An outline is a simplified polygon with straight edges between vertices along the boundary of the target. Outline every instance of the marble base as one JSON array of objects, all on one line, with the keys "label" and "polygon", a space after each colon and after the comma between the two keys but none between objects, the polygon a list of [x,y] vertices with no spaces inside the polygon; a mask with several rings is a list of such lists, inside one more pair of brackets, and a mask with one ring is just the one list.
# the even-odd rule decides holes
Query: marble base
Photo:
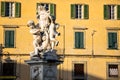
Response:
[{"label": "marble base", "polygon": [[46,55],[45,53],[44,59],[40,59],[26,60],[25,63],[27,63],[30,67],[30,80],[57,80],[57,65],[61,64],[63,61],[58,60],[56,55],[56,58],[54,53],[54,57],[48,53]]}]

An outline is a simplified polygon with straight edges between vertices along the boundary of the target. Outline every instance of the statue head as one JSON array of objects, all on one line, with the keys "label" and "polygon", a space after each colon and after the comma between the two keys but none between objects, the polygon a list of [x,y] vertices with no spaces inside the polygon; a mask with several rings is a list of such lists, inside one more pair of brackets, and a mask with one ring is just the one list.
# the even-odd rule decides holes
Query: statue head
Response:
[{"label": "statue head", "polygon": [[27,25],[28,27],[33,26],[35,26],[35,24],[33,20],[29,20],[27,23]]},{"label": "statue head", "polygon": [[38,11],[46,10],[44,6],[40,5],[38,7]]}]

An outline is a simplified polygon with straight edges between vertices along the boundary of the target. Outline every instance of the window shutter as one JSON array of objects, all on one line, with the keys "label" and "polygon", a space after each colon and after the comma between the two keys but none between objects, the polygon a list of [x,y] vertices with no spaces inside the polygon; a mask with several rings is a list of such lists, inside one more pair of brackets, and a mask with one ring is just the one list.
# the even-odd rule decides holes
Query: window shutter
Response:
[{"label": "window shutter", "polygon": [[15,3],[15,17],[18,17],[16,18],[21,17],[21,3]]},{"label": "window shutter", "polygon": [[109,17],[109,16],[108,13],[109,15],[108,10],[108,6],[106,5],[104,5],[104,19],[108,19]]},{"label": "window shutter", "polygon": [[111,48],[112,46],[112,33],[108,33],[108,47]]},{"label": "window shutter", "polygon": [[9,47],[9,40],[10,38],[9,33],[10,35],[9,31],[5,31],[5,47]]},{"label": "window shutter", "polygon": [[[37,3],[36,8],[36,14],[38,14],[38,6],[40,6],[40,3]],[[38,19],[38,16],[37,17]]]},{"label": "window shutter", "polygon": [[5,47],[14,47],[14,31],[5,31]]},{"label": "window shutter", "polygon": [[84,33],[82,32],[75,32],[75,48],[84,48]]},{"label": "window shutter", "polygon": [[120,19],[120,5],[118,5],[117,8],[117,19]]},{"label": "window shutter", "polygon": [[84,33],[82,32],[80,32],[80,48],[84,48],[84,42],[83,44],[84,40],[83,42],[84,38]]},{"label": "window shutter", "polygon": [[55,8],[56,10],[55,6],[56,8],[55,4],[50,4],[50,15],[52,16],[56,16],[55,11],[56,11]]},{"label": "window shutter", "polygon": [[88,5],[84,5],[84,19],[88,19],[89,17],[89,6]]},{"label": "window shutter", "polygon": [[113,39],[113,48],[117,48],[117,33],[113,33],[113,37],[112,35]]},{"label": "window shutter", "polygon": [[37,10],[38,8],[38,7],[40,4],[41,3],[37,3],[36,8]]},{"label": "window shutter", "polygon": [[79,43],[80,39],[80,35],[79,32],[75,32],[75,48],[79,48],[80,47]]},{"label": "window shutter", "polygon": [[116,47],[117,41],[117,33],[108,33],[108,41],[109,39],[108,45],[109,43],[108,47],[111,48],[118,48]]},{"label": "window shutter", "polygon": [[10,47],[14,47],[14,31],[10,31]]},{"label": "window shutter", "polygon": [[75,19],[75,15],[76,17],[75,13],[76,13],[75,9],[75,5],[73,4],[71,4],[71,18],[74,19]]},{"label": "window shutter", "polygon": [[4,17],[5,15],[5,2],[1,2],[1,16]]}]

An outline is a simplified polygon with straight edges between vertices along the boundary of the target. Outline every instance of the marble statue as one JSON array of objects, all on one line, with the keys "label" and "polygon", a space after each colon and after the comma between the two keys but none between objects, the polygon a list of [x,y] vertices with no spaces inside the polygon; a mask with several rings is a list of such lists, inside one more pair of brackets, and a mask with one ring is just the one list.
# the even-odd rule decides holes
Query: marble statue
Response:
[{"label": "marble statue", "polygon": [[30,52],[30,56],[32,57],[38,55],[36,56],[41,55],[44,53],[48,51],[53,51],[55,46],[57,46],[59,42],[56,38],[56,36],[59,36],[60,34],[61,33],[57,32],[58,27],[59,29],[59,24],[55,23],[55,21],[54,16],[51,16],[49,12],[49,11],[46,10],[44,6],[40,5],[41,6],[38,6],[37,14],[37,18],[38,22],[36,26],[33,20],[29,20],[27,24],[28,27],[30,27],[30,32],[33,36],[33,41],[34,51]]}]

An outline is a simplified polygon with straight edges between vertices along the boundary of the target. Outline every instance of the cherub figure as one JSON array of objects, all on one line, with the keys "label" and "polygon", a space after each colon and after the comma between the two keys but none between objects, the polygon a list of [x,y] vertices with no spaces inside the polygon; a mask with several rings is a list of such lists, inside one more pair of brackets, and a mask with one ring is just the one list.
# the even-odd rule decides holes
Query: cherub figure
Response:
[{"label": "cherub figure", "polygon": [[57,32],[58,27],[59,29],[59,24],[56,24],[54,18],[51,22],[50,26],[49,27],[49,36],[51,44],[52,50],[54,49],[54,46],[57,46],[59,42],[56,38],[55,40],[56,36],[59,36],[60,34],[61,33]]},{"label": "cherub figure", "polygon": [[33,43],[34,49],[37,47],[39,47],[42,41],[41,39],[41,35],[40,30],[35,24],[33,20],[29,20],[27,24],[28,27],[30,27],[30,32],[33,36]]}]

